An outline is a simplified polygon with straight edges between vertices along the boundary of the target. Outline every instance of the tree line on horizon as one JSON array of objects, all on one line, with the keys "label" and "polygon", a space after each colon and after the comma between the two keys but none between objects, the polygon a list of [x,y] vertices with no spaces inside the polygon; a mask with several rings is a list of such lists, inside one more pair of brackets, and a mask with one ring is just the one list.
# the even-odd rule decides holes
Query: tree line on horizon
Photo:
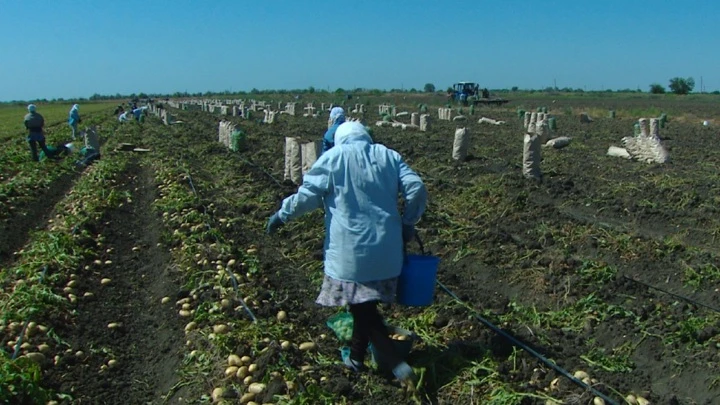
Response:
[{"label": "tree line on horizon", "polygon": [[[66,99],[62,98],[6,101],[4,104],[46,103],[120,100],[124,99],[135,100],[177,98],[226,97],[245,95],[263,95],[274,94],[279,95],[334,94],[342,95],[355,94],[381,95],[391,93],[407,93],[411,94],[424,93],[437,93],[438,91],[434,84],[426,83],[422,89],[413,88],[407,89],[402,88],[382,89],[357,88],[351,89],[338,88],[333,91],[325,89],[318,89],[312,86],[304,89],[268,89],[262,90],[254,88],[249,91],[234,91],[230,90],[197,92],[152,93],[110,94],[105,95],[96,93],[87,98],[76,98]],[[585,90],[581,88],[574,88],[566,87],[560,88],[551,86],[541,89],[520,89],[517,85],[507,89],[489,89],[493,93],[553,93],[644,93],[641,89],[625,89]],[[678,95],[686,95],[692,93],[696,81],[691,77],[685,78],[675,77],[670,79],[667,87],[670,93]],[[668,94],[665,87],[658,83],[654,83],[649,86],[649,94]],[[720,94],[720,91],[714,91],[709,94]],[[453,88],[449,87],[446,92],[451,92]]]}]

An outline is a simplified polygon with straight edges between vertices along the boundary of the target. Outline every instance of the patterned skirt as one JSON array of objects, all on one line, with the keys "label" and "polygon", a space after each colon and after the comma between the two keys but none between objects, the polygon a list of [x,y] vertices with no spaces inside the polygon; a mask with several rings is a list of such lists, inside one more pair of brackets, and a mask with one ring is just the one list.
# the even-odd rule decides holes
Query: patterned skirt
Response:
[{"label": "patterned skirt", "polygon": [[361,303],[375,300],[387,303],[394,303],[398,280],[397,277],[385,280],[373,281],[361,283],[349,281],[343,281],[337,280],[325,275],[319,296],[315,302],[323,306],[342,306]]}]

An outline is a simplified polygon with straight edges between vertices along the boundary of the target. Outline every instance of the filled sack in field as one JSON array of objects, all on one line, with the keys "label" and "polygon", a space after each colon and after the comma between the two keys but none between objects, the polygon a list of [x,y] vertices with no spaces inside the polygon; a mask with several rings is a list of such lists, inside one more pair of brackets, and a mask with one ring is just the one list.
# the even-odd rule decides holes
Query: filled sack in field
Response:
[{"label": "filled sack in field", "polygon": [[624,145],[627,152],[631,155],[633,159],[650,163],[665,163],[669,161],[669,154],[668,152],[661,143],[659,138],[650,136],[646,137],[642,136],[634,137],[626,137],[622,139]]},{"label": "filled sack in field", "polygon": [[466,128],[457,128],[455,132],[453,148],[452,157],[455,160],[464,160],[466,159],[469,146],[469,134]]},{"label": "filled sack in field", "polygon": [[290,137],[285,137],[285,168],[284,179],[292,181],[295,184],[300,184],[302,178],[301,157],[301,150],[298,138]]},{"label": "filled sack in field", "polygon": [[320,140],[303,144],[302,143],[301,149],[302,171],[303,175],[309,171],[312,166],[320,155],[322,148],[322,144]]},{"label": "filled sack in field", "polygon": [[99,138],[96,131],[96,127],[93,126],[84,131],[85,147],[94,150],[99,154],[100,152],[100,145]]},{"label": "filled sack in field", "polygon": [[608,157],[609,156],[626,158],[627,159],[631,159],[632,157],[628,152],[626,149],[614,146],[610,146],[607,152]]},{"label": "filled sack in field", "polygon": [[647,119],[641,118],[638,122],[640,129],[640,134],[635,136],[622,138],[623,145],[629,154],[633,159],[650,163],[665,163],[669,161],[669,154],[666,148],[662,145],[659,133],[659,120],[654,118],[649,120],[649,129]]},{"label": "filled sack in field", "polygon": [[489,118],[483,117],[481,117],[478,121],[478,123],[486,123],[494,125],[500,125],[505,124],[505,121],[500,121]]},{"label": "filled sack in field", "polygon": [[569,145],[571,140],[571,138],[567,137],[556,137],[558,138],[551,139],[544,144],[545,147],[551,147],[555,149],[560,149],[565,147]]},{"label": "filled sack in field", "polygon": [[429,128],[429,114],[421,114],[420,118],[420,122],[419,127],[420,125],[420,131],[426,132]]},{"label": "filled sack in field", "polygon": [[523,175],[529,179],[542,180],[542,174],[540,169],[541,153],[541,143],[538,135],[529,133],[524,136],[523,157]]}]

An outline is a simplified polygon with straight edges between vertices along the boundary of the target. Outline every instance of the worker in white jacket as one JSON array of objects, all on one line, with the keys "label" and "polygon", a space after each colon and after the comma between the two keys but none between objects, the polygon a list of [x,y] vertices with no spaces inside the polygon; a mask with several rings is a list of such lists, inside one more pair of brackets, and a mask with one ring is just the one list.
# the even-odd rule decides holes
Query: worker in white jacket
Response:
[{"label": "worker in white jacket", "polygon": [[[403,160],[399,153],[379,144],[374,144],[364,125],[358,122],[345,122],[338,127],[334,139],[335,146],[322,154],[305,175],[297,193],[285,199],[280,209],[268,220],[267,233],[273,233],[286,222],[319,208],[325,208],[324,281],[316,303],[325,306],[349,306],[354,322],[350,354],[342,360],[354,371],[364,370],[364,360],[368,343],[372,344],[389,363],[395,376],[405,384],[415,379],[412,369],[397,355],[382,317],[377,309],[378,302],[394,302],[397,283],[404,261],[403,245],[414,237],[414,226],[426,209],[427,193],[422,180]],[[401,191],[405,201],[404,213],[400,214],[398,206],[398,196]]]}]

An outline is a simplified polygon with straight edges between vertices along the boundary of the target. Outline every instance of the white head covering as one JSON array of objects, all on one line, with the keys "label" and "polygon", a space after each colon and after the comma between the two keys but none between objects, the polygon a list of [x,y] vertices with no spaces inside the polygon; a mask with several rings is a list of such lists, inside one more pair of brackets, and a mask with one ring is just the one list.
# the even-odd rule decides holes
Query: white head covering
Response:
[{"label": "white head covering", "polygon": [[334,122],[338,117],[346,115],[345,114],[344,109],[341,107],[335,107],[331,109],[330,114],[330,120]]},{"label": "white head covering", "polygon": [[78,104],[74,104],[71,109],[72,110],[77,110],[79,109],[79,105]]},{"label": "white head covering", "polygon": [[338,127],[336,131],[334,140],[336,145],[338,145],[346,143],[353,139],[361,139],[366,141],[372,143],[372,139],[369,134],[365,126],[359,122],[351,121],[342,124]]},{"label": "white head covering", "polygon": [[29,112],[33,113],[34,112],[36,111],[36,106],[33,104],[29,104],[27,108]]}]

